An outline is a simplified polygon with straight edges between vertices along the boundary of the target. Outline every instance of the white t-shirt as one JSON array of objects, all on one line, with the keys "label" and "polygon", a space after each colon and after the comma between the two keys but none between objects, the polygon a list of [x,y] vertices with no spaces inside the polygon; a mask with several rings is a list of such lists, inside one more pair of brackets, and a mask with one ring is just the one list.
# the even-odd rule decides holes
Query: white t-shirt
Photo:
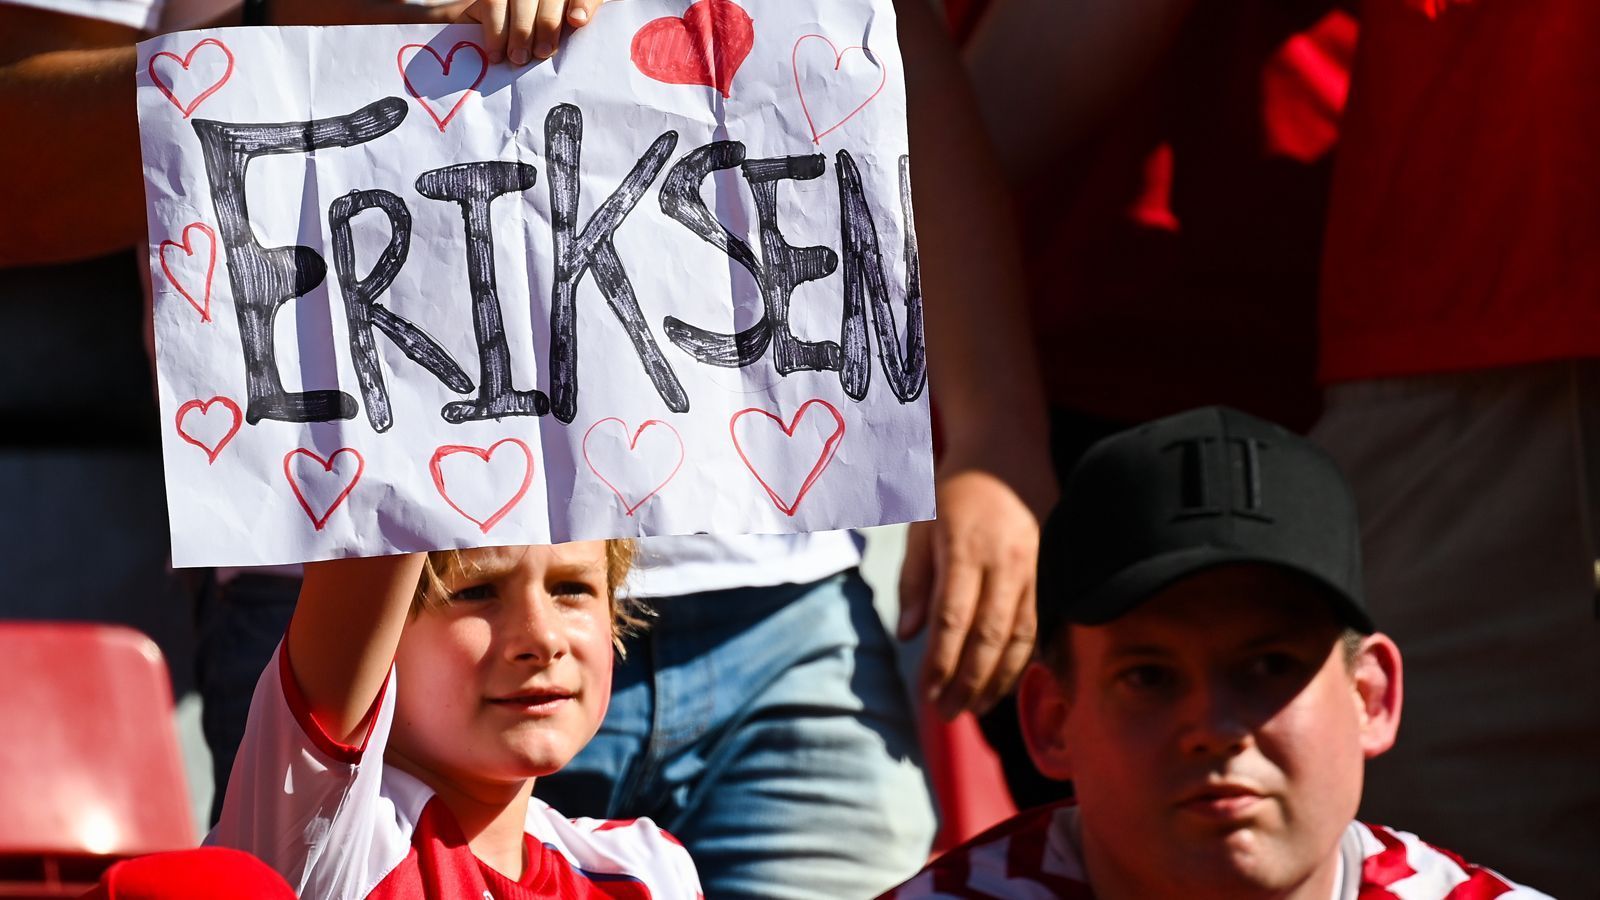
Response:
[{"label": "white t-shirt", "polygon": [[628,580],[627,592],[638,597],[666,597],[707,591],[815,582],[858,565],[861,560],[861,538],[848,530],[781,535],[701,535],[641,538],[636,565]]},{"label": "white t-shirt", "polygon": [[[909,881],[884,895],[880,900],[960,900],[964,898],[1004,898],[1018,900],[1093,900],[1079,846],[1078,808],[1069,801],[1024,812],[943,855]],[[1487,868],[1475,866],[1408,833],[1353,821],[1344,831],[1339,846],[1341,865],[1331,900],[1361,900],[1380,897],[1395,900],[1443,900],[1496,897],[1505,900],[1551,900],[1546,894],[1514,883]]]},{"label": "white t-shirt", "polygon": [[398,900],[521,900],[532,897],[700,900],[701,889],[694,865],[683,846],[648,819],[617,821],[565,818],[538,799],[531,799],[524,824],[529,865],[522,881],[514,883],[473,857],[452,814],[425,783],[383,762],[394,713],[397,672],[393,670],[370,718],[369,732],[360,746],[343,745],[326,735],[309,714],[281,645],[256,688],[219,822],[204,843],[247,851],[276,869],[303,897],[324,900]]},{"label": "white t-shirt", "polygon": [[0,0],[0,5],[10,4],[35,8],[125,25],[147,32],[174,31],[192,28],[216,19],[228,10],[240,6],[239,0]]}]

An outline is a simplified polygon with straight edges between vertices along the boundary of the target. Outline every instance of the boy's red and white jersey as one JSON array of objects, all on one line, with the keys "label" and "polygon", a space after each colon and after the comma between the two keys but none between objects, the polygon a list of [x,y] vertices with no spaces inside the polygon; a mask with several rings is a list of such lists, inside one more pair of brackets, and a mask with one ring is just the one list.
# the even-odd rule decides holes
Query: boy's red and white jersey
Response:
[{"label": "boy's red and white jersey", "polygon": [[309,714],[281,645],[254,692],[246,731],[231,774],[221,818],[205,843],[249,851],[279,871],[305,900],[521,900],[534,897],[698,900],[702,895],[694,865],[683,846],[649,820],[615,821],[565,818],[538,799],[531,799],[525,822],[528,865],[521,881],[513,882],[481,863],[471,852],[452,814],[423,782],[384,763],[384,751],[392,723],[397,674],[393,669],[369,719],[368,733],[360,746],[345,746],[325,735]]},{"label": "boy's red and white jersey", "polygon": [[[917,898],[1005,898],[1015,900],[1089,900],[1093,898],[1077,843],[1079,810],[1071,801],[1026,811],[941,856],[912,879],[882,896],[881,900],[913,900]],[[1431,846],[1411,834],[1353,821],[1343,833],[1339,847],[1342,865],[1331,900],[1550,900],[1544,893],[1513,883],[1494,871],[1467,863],[1453,853]]]}]

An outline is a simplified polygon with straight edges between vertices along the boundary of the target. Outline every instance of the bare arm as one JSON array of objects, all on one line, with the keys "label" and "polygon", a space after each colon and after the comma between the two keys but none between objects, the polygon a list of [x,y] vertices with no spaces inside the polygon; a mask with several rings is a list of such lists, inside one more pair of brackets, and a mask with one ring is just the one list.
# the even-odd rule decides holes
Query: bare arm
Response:
[{"label": "bare arm", "polygon": [[0,144],[0,211],[0,267],[88,259],[141,242],[145,220],[137,131],[134,81],[136,28],[39,10],[0,4],[0,121],[8,123],[8,138]]},{"label": "bare arm", "polygon": [[906,70],[916,212],[925,288],[930,377],[944,428],[945,450],[937,475],[939,519],[912,527],[901,585],[901,637],[908,637],[927,623],[930,631],[920,688],[947,715],[988,705],[1009,689],[1031,654],[1034,631],[1033,594],[1040,518],[1054,501],[1056,489],[1049,462],[1043,397],[1027,325],[1019,243],[1007,190],[984,134],[975,103],[955,52],[925,0],[897,2]]},{"label": "bare arm", "polygon": [[[143,242],[146,224],[135,94],[136,41],[143,37],[135,28],[52,12],[0,3],[0,119],[12,128],[0,151],[0,211],[0,267],[49,264],[91,258]],[[465,9],[465,1],[435,8],[378,0],[282,0],[271,7],[277,24],[316,24],[382,22],[451,22]],[[212,24],[236,24],[235,10]]]},{"label": "bare arm", "polygon": [[299,599],[285,639],[292,671],[317,723],[334,739],[348,743],[362,725],[389,673],[422,569],[424,553],[398,556],[349,559],[307,564]]},{"label": "bare arm", "polygon": [[1026,184],[1091,129],[1136,87],[1166,50],[1195,0],[996,0],[962,53],[979,93],[982,116],[1012,184]]}]

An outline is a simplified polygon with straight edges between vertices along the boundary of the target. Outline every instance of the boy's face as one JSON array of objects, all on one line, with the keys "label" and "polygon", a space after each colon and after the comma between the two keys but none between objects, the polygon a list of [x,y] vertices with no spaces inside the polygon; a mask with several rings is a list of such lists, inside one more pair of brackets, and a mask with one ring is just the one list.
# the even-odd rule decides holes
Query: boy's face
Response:
[{"label": "boy's face", "polygon": [[1306,888],[1330,892],[1340,834],[1357,812],[1365,760],[1391,745],[1399,713],[1399,660],[1392,643],[1380,635],[1366,638],[1353,664],[1347,666],[1340,625],[1322,596],[1292,576],[1264,567],[1236,566],[1206,572],[1181,581],[1107,625],[1068,627],[1067,672],[1056,675],[1037,663],[1026,677],[1022,695],[1025,730],[1034,759],[1048,776],[1073,779],[1081,810],[1083,846],[1092,879],[1127,890],[1241,897]]},{"label": "boy's face", "polygon": [[390,747],[406,763],[463,786],[483,782],[516,782],[554,772],[566,764],[595,735],[609,703],[613,660],[612,619],[604,541],[548,546],[517,546],[463,551],[463,573],[445,578],[452,602],[442,607],[422,610],[406,627],[397,652],[398,693]]}]

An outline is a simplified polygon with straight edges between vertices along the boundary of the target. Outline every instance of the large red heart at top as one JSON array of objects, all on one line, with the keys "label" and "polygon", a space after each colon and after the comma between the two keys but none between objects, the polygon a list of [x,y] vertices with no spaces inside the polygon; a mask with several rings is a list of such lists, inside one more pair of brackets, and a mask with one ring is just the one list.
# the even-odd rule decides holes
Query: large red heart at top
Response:
[{"label": "large red heart at top", "polygon": [[648,77],[665,83],[711,86],[725,97],[731,96],[731,84],[735,74],[752,50],[754,41],[753,21],[746,11],[732,0],[698,0],[687,9],[681,18],[665,17],[648,22],[634,35],[630,55],[637,68]]}]

